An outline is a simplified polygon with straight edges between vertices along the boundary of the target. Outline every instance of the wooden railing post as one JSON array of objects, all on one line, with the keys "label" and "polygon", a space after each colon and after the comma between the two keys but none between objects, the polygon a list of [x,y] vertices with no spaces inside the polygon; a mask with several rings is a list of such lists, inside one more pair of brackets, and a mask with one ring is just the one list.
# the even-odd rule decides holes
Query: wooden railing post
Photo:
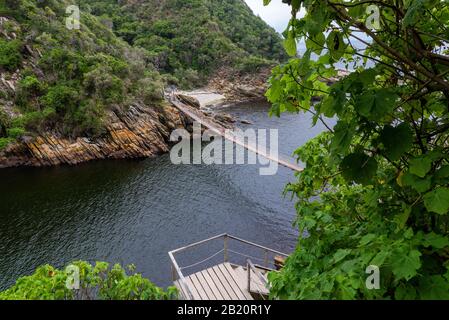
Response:
[{"label": "wooden railing post", "polygon": [[226,235],[224,235],[224,262],[228,262],[229,261],[228,250],[228,236]]},{"label": "wooden railing post", "polygon": [[174,283],[177,279],[175,267],[174,267],[172,263],[171,267],[172,275],[172,280]]},{"label": "wooden railing post", "polygon": [[268,250],[265,250],[264,259],[264,264],[265,268],[268,268],[268,252],[269,254]]},{"label": "wooden railing post", "polygon": [[247,272],[248,276],[247,283],[247,289],[250,294],[251,292],[251,268],[250,263],[251,262],[247,261]]}]

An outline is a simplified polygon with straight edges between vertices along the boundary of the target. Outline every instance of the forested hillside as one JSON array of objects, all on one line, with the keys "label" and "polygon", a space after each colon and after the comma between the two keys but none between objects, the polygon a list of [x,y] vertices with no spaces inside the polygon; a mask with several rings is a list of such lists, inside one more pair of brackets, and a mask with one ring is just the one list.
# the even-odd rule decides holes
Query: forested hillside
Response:
[{"label": "forested hillside", "polygon": [[148,0],[126,1],[102,0],[97,1],[81,0],[81,7],[99,17],[113,27],[113,31],[132,45],[144,48],[149,52],[153,64],[164,73],[168,73],[172,75],[185,86],[196,84],[201,84],[205,77],[219,67],[225,65],[229,65],[241,70],[250,70],[271,63],[267,60],[283,60],[285,55],[279,35],[262,20],[254,15],[243,0]]},{"label": "forested hillside", "polygon": [[260,19],[254,16],[243,0],[168,0],[164,1],[148,0],[118,1],[114,0],[78,1],[81,12],[81,28],[77,30],[66,29],[66,8],[74,1],[41,0],[5,0],[0,2],[0,151],[12,142],[24,136],[31,137],[42,132],[51,132],[64,137],[100,137],[106,133],[107,115],[108,110],[125,110],[132,103],[138,102],[154,109],[161,105],[164,85],[172,84],[187,88],[203,85],[215,70],[224,66],[240,72],[247,72],[284,58],[280,37]]}]

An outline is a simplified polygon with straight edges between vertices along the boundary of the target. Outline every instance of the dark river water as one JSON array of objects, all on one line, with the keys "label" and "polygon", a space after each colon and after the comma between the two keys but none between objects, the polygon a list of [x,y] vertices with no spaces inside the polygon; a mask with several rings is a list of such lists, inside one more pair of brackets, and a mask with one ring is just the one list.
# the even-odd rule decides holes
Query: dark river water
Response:
[{"label": "dark river water", "polygon": [[[259,165],[172,165],[168,154],[157,158],[138,161],[99,161],[73,167],[67,166],[48,168],[21,168],[0,170],[0,290],[10,286],[18,277],[32,273],[39,265],[48,264],[60,267],[74,260],[105,261],[127,265],[133,263],[142,274],[161,286],[171,285],[170,261],[167,252],[176,248],[223,233],[228,233],[287,253],[293,251],[297,238],[297,232],[292,225],[295,215],[294,202],[282,195],[285,184],[295,180],[294,172],[281,166],[276,176],[259,176]],[[279,129],[281,153],[288,155],[324,128],[320,126],[312,128],[310,117],[305,115],[284,115],[280,118],[268,118],[268,105],[237,105],[225,111],[252,122],[250,127]]]}]

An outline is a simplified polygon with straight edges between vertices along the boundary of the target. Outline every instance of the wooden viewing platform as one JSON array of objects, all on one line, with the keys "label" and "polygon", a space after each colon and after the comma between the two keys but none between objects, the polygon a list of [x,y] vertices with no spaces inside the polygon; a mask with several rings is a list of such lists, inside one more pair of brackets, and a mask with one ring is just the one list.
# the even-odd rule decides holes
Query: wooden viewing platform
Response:
[{"label": "wooden viewing platform", "polygon": [[[285,259],[287,255],[278,251],[267,248],[227,234],[224,234],[169,252],[169,254],[172,264],[173,280],[180,293],[180,298],[186,300],[257,300],[269,298],[269,289],[267,275],[269,271],[276,271],[280,266],[276,262]],[[188,258],[192,258],[191,251],[196,248],[203,247],[202,249],[211,249],[210,243],[223,240],[223,248],[201,261],[186,267],[180,267],[174,255],[185,253],[190,253]],[[232,245],[233,243],[249,249],[246,254],[241,252],[236,251]],[[182,270],[201,267],[199,270],[185,275]],[[253,264],[251,259],[261,261],[263,266]],[[257,252],[262,253],[262,257],[255,257],[253,252]],[[219,256],[224,257],[218,259]]]}]

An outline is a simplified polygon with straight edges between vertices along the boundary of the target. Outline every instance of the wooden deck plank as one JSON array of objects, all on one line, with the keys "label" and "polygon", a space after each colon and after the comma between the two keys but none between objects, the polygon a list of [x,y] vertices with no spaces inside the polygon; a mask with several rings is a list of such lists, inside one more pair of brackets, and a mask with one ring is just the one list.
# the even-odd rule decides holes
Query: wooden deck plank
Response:
[{"label": "wooden deck plank", "polygon": [[225,300],[225,299],[222,293],[222,290],[219,289],[216,283],[216,281],[219,279],[213,278],[212,278],[208,272],[208,269],[205,270],[201,272],[207,283],[217,299],[220,300]]},{"label": "wooden deck plank", "polygon": [[229,286],[230,286],[237,297],[237,300],[247,300],[247,299],[241,291],[239,287],[232,278],[232,276],[227,270],[224,265],[225,264],[220,264],[222,265],[218,265],[218,267],[224,278],[227,282]]},{"label": "wooden deck plank", "polygon": [[174,283],[175,287],[179,290],[180,294],[180,298],[183,300],[188,300],[188,298],[184,291],[183,290],[181,285],[179,284],[179,280],[175,280]]},{"label": "wooden deck plank", "polygon": [[218,278],[226,291],[228,295],[230,300],[239,300],[239,297],[235,292],[229,283],[226,279],[221,270],[218,266],[214,266],[212,269],[215,273]]},{"label": "wooden deck plank", "polygon": [[238,284],[236,278],[237,276],[235,272],[229,263],[225,263],[219,266],[229,274],[229,278],[228,278],[231,285],[234,289],[236,288],[238,292],[237,293],[241,299],[246,300],[253,300],[253,298],[250,293],[245,290],[242,290]]},{"label": "wooden deck plank", "polygon": [[217,298],[212,290],[209,286],[207,282],[202,273],[203,272],[199,272],[194,275],[198,278],[198,280],[201,284],[209,299],[210,300],[217,300]]},{"label": "wooden deck plank", "polygon": [[189,277],[196,289],[198,293],[201,297],[201,300],[208,300],[210,299],[207,294],[205,290],[203,288],[201,284],[196,276],[196,274],[194,274],[190,276]]},{"label": "wooden deck plank", "polygon": [[231,296],[228,293],[221,280],[218,276],[213,269],[214,268],[210,268],[206,270],[206,271],[213,280],[215,285],[221,294],[223,300],[232,300]]},{"label": "wooden deck plank", "polygon": [[188,277],[185,282],[186,285],[191,292],[193,296],[194,300],[202,300],[201,296],[198,292],[196,288],[193,284],[191,279]]},{"label": "wooden deck plank", "polygon": [[188,293],[184,288],[185,287],[188,287],[193,296],[193,300],[201,300],[201,298],[196,291],[193,285],[189,285],[187,281],[189,280],[186,278],[184,283],[184,287],[180,284],[180,281],[182,280],[178,280],[174,281],[174,284],[179,291],[180,293],[180,298],[183,300],[191,300],[192,298],[192,297],[190,297]]}]

